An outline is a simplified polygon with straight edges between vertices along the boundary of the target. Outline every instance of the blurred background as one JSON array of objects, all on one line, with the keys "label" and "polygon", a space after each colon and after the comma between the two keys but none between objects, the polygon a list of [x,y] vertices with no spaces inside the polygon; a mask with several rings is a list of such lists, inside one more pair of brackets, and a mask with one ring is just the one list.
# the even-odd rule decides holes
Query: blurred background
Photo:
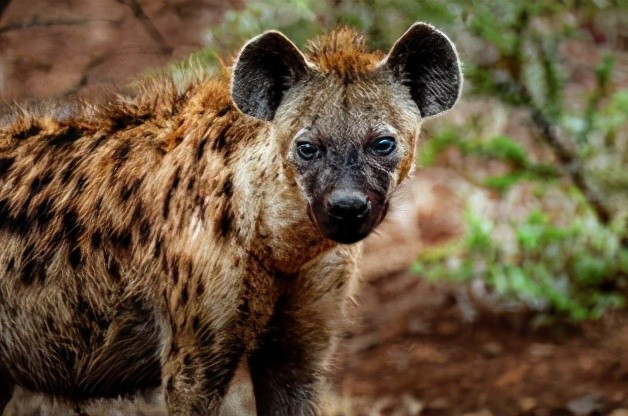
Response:
[{"label": "blurred background", "polygon": [[[477,0],[232,0],[0,0],[0,103],[76,95],[91,98],[112,85],[122,86],[162,69],[181,77],[200,68],[211,73],[222,59],[226,64],[244,41],[266,29],[280,29],[303,48],[309,39],[339,25],[350,25],[368,34],[372,47],[384,50],[414,21],[428,21],[446,32],[457,46],[464,64],[465,84],[463,99],[452,112],[424,124],[416,174],[399,193],[395,207],[377,233],[367,239],[360,292],[334,366],[324,414],[340,416],[493,415],[628,415],[628,97],[628,4],[627,0],[499,1]],[[161,415],[159,396],[96,404],[89,415]],[[21,392],[7,412],[15,416],[73,413],[52,399]],[[224,415],[251,415],[248,386],[238,377]]]}]

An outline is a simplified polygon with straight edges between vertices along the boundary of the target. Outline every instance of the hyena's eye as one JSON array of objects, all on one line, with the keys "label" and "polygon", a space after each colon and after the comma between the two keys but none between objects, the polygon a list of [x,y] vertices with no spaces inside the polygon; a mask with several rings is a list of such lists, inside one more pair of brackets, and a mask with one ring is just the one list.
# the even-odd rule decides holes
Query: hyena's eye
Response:
[{"label": "hyena's eye", "polygon": [[297,154],[303,159],[309,161],[316,157],[320,152],[320,148],[316,145],[312,143],[308,142],[302,142],[297,144]]},{"label": "hyena's eye", "polygon": [[396,140],[392,137],[386,136],[377,139],[370,143],[368,147],[370,152],[378,156],[387,156],[391,154],[395,150],[396,146]]}]

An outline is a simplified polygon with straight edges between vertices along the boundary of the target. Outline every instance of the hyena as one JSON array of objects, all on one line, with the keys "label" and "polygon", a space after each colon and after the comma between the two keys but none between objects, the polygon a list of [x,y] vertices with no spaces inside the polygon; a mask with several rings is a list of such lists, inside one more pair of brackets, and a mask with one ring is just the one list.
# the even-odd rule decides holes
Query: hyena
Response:
[{"label": "hyena", "polygon": [[399,38],[387,54],[369,51],[361,34],[342,28],[311,42],[305,54],[279,32],[269,31],[245,43],[231,68],[220,75],[199,79],[182,88],[165,75],[126,95],[119,96],[102,105],[76,104],[70,110],[17,113],[0,133],[0,414],[17,385],[77,402],[96,397],[118,397],[161,386],[170,415],[216,415],[235,369],[243,359],[249,367],[258,415],[317,415],[317,396],[356,275],[359,244],[385,217],[392,194],[413,169],[421,120],[452,108],[460,93],[462,78],[456,50],[448,37],[428,24],[417,23]]}]

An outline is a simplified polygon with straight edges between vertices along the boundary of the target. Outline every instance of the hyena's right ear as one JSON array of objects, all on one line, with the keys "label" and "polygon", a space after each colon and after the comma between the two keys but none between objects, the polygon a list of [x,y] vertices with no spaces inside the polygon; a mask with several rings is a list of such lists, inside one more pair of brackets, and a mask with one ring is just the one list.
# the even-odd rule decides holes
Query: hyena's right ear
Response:
[{"label": "hyena's right ear", "polygon": [[282,34],[276,31],[268,31],[252,39],[244,45],[234,64],[231,89],[232,99],[242,112],[262,120],[272,120],[285,92],[308,72],[308,68],[305,58],[295,45]]}]

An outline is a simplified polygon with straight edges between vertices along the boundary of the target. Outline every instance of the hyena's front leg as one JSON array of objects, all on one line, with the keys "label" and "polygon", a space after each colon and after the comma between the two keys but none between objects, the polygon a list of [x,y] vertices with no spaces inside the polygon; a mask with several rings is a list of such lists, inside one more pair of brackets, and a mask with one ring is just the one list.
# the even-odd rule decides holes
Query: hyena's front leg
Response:
[{"label": "hyena's front leg", "polygon": [[332,333],[322,322],[316,323],[316,317],[304,322],[294,317],[294,310],[287,309],[277,312],[271,322],[267,333],[260,346],[249,358],[249,366],[253,385],[258,416],[314,416],[319,413],[316,411],[317,391],[324,375],[324,364],[332,345]]},{"label": "hyena's front leg", "polygon": [[219,414],[220,407],[229,384],[234,374],[242,355],[243,348],[239,343],[218,339],[211,331],[208,326],[203,326],[196,318],[191,320],[191,327],[181,332],[174,333],[169,355],[164,365],[162,378],[164,385],[166,405],[170,416],[214,416]]},{"label": "hyena's front leg", "polygon": [[[344,309],[355,270],[352,255],[335,253],[312,267],[293,282],[290,289],[279,299],[267,330],[257,349],[249,356],[249,367],[253,384],[258,416],[314,416],[318,414],[318,394],[325,377],[329,358],[333,352],[344,315]],[[342,263],[340,267],[333,266],[337,261]]]}]

